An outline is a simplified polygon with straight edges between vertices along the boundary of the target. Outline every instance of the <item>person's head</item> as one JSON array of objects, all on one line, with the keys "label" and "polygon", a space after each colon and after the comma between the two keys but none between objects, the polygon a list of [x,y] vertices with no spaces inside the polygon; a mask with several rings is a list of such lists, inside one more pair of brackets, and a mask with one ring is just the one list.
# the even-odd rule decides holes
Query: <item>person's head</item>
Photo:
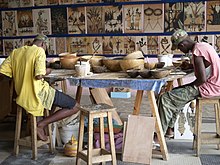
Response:
[{"label": "person's head", "polygon": [[37,35],[34,39],[33,44],[37,45],[38,47],[42,47],[45,51],[46,54],[48,54],[49,42],[49,40],[47,36],[42,34]]},{"label": "person's head", "polygon": [[179,29],[177,30],[173,33],[173,34],[171,38],[172,45],[171,50],[180,49],[183,53],[187,53],[191,50],[192,50],[195,43],[195,42],[190,39],[186,31],[182,30],[183,29]]}]

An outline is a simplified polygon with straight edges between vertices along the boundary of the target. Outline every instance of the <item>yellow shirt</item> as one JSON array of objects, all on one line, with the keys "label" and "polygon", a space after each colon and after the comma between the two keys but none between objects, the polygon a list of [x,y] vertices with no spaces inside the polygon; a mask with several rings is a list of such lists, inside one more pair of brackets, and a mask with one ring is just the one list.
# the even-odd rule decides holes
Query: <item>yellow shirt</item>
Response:
[{"label": "yellow shirt", "polygon": [[27,111],[35,116],[43,116],[44,109],[51,109],[55,94],[55,89],[49,86],[49,85],[44,79],[40,80],[35,79],[35,76],[40,75],[46,75],[46,57],[44,49],[35,45],[31,46],[24,46],[18,49],[14,49],[8,58],[4,61],[0,67],[0,72],[5,75],[9,77],[13,78],[16,93],[17,93],[16,103],[22,107]]}]

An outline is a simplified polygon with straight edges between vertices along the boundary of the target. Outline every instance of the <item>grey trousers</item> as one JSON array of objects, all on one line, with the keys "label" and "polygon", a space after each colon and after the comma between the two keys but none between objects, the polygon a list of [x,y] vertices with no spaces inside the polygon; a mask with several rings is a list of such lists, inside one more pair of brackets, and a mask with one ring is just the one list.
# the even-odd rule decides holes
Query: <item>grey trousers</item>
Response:
[{"label": "grey trousers", "polygon": [[195,86],[181,86],[176,88],[175,88],[163,94],[159,97],[157,101],[159,114],[160,116],[162,127],[164,135],[165,135],[168,128],[168,127],[173,128],[176,121],[177,117],[181,110],[182,109],[184,108],[185,104],[197,98],[200,94],[198,88]]}]

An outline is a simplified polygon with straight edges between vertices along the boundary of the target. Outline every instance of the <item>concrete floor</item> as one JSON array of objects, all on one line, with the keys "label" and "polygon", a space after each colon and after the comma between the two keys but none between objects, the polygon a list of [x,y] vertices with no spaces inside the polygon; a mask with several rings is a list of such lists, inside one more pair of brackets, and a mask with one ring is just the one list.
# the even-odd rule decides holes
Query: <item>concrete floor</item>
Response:
[{"label": "concrete floor", "polygon": [[[66,165],[75,164],[75,157],[68,157],[64,156],[63,152],[63,148],[58,147],[55,154],[52,155],[47,152],[47,149],[41,148],[38,152],[38,160],[36,161],[31,160],[31,153],[30,149],[24,148],[22,146],[20,153],[18,157],[12,156],[13,149],[13,145],[15,122],[14,124],[15,119],[12,117],[10,117],[1,122],[0,123],[0,128],[1,132],[0,137],[0,163],[3,165],[7,165],[11,164],[16,165],[32,164],[53,165]],[[200,158],[195,156],[195,151],[192,150],[192,140],[168,139],[166,139],[167,144],[169,153],[169,160],[167,161],[162,160],[160,157],[154,155],[152,158],[152,165],[215,165],[220,164],[220,151],[216,150],[216,146],[212,145],[208,146],[203,146],[201,150],[201,154]],[[130,99],[112,99],[114,104],[122,119],[126,119],[129,114],[131,114],[134,102],[134,95]],[[150,111],[147,99],[145,95],[142,102],[141,111],[141,115],[150,116]],[[208,108],[206,109],[206,113],[204,113],[205,118],[209,121],[213,119],[214,113]],[[118,156],[118,164],[135,165],[135,163],[122,162],[120,153]],[[83,97],[81,105],[90,104],[88,95]],[[214,127],[214,123],[208,124],[206,123],[202,125],[205,129],[209,130]]]}]

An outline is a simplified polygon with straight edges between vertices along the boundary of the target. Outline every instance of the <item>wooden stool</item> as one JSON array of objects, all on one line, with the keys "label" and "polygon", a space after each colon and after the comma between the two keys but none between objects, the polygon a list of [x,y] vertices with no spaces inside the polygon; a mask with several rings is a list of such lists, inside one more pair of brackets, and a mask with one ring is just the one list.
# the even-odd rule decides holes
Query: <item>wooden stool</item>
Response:
[{"label": "wooden stool", "polygon": [[[22,116],[22,112],[23,108],[18,105],[17,106],[17,110],[16,127],[15,133],[14,150],[14,154],[17,156],[19,152],[19,146],[24,146],[31,147],[32,149],[32,159],[36,160],[37,158],[37,148],[43,145],[48,144],[49,144],[49,148],[50,152],[54,153],[54,147],[52,143],[52,138],[51,127],[52,126],[48,125],[48,134],[49,136],[47,141],[37,140],[37,127],[36,116],[29,114],[30,115],[31,123],[30,122],[31,130],[31,136],[29,136],[21,138],[21,130]],[[45,110],[46,116],[50,115],[49,114],[48,110]]]},{"label": "wooden stool", "polygon": [[[196,99],[196,118],[194,136],[193,146],[194,150],[196,147],[196,156],[200,156],[200,152],[201,144],[217,144],[218,150],[220,146],[220,125],[219,121],[220,115],[219,117],[220,105],[220,97],[214,97],[212,98],[200,98]],[[201,132],[202,120],[202,105],[205,104],[213,104],[214,106],[216,122],[216,133],[203,133]]]},{"label": "wooden stool", "polygon": [[[80,158],[87,162],[88,165],[92,165],[94,163],[99,163],[107,161],[112,161],[112,165],[116,165],[116,157],[115,148],[114,137],[112,119],[112,111],[116,109],[106,104],[95,104],[93,105],[85,106],[80,108],[81,113],[80,114],[80,124],[79,131],[77,155],[76,164],[80,164]],[[100,130],[100,138],[101,148],[95,149],[93,149],[93,119],[95,118],[99,118]],[[104,128],[104,117],[107,117],[108,122],[109,136],[110,148],[110,152],[105,149]],[[83,146],[84,126],[84,118],[88,116],[88,148],[87,150],[83,150]]]}]

